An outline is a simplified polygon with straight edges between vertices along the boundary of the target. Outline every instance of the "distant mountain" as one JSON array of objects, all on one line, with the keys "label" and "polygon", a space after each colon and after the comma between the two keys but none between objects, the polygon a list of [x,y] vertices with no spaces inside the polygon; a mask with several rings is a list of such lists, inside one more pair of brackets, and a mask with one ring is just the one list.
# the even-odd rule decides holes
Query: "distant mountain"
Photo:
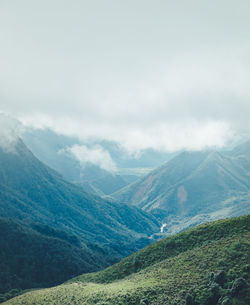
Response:
[{"label": "distant mountain", "polygon": [[[49,129],[42,130],[40,129],[29,129],[21,136],[24,142],[35,155],[43,162],[60,173],[66,180],[79,184],[90,193],[101,195],[108,195],[122,188],[143,175],[140,168],[150,169],[159,165],[171,158],[175,154],[157,152],[149,149],[144,151],[135,157],[127,153],[121,146],[114,142],[104,141],[85,141],[80,142],[77,138],[58,134]],[[82,165],[73,154],[69,153],[68,149],[75,145],[81,145],[83,144],[87,147],[94,147],[97,145],[109,154],[111,158],[117,166],[117,172],[110,172],[93,163],[87,162]]]},{"label": "distant mountain", "polygon": [[68,152],[68,149],[74,145],[79,145],[81,144],[77,138],[57,134],[48,129],[44,130],[34,129],[28,130],[22,135],[22,138],[25,143],[35,155],[43,162],[61,174],[68,181],[82,186],[83,189],[93,194],[100,195],[107,195],[127,185],[130,182],[116,174],[103,169],[96,165],[88,162],[84,165],[81,164],[74,155]]},{"label": "distant mountain", "polygon": [[0,149],[0,215],[3,217],[9,217],[23,220],[27,219],[75,234],[93,250],[103,254],[103,263],[107,264],[127,255],[136,249],[150,242],[148,238],[152,233],[158,230],[159,223],[151,216],[137,208],[108,201],[84,192],[81,188],[67,182],[58,174],[38,160],[27,148],[20,139],[13,153],[7,152]]},{"label": "distant mountain", "polygon": [[[173,228],[176,222],[180,225],[179,229],[183,229],[191,225],[190,218],[192,218],[195,224],[219,217],[236,216],[240,213],[244,214],[250,211],[250,177],[249,173],[250,165],[250,160],[247,156],[248,149],[240,149],[236,148],[231,154],[223,154],[215,151],[193,152],[183,152],[162,166],[154,170],[144,177],[115,193],[111,195],[117,200],[137,206],[153,214],[169,224],[164,229]],[[244,154],[238,152],[244,151]],[[183,228],[183,221],[185,224]]]},{"label": "distant mountain", "polygon": [[238,145],[232,149],[229,153],[229,155],[236,157],[241,157],[250,158],[250,141],[246,141],[248,142],[240,143],[242,144]]},{"label": "distant mountain", "polygon": [[126,178],[120,175],[120,174],[108,172],[107,170],[102,169],[94,164],[88,163],[81,169],[80,173],[80,177],[79,181],[75,181],[75,183],[81,185],[84,189],[91,193],[99,195],[108,195],[120,189],[129,184]]},{"label": "distant mountain", "polygon": [[238,162],[244,169],[250,180],[250,141],[247,142],[237,146],[231,151],[230,150],[229,155],[237,160]]},{"label": "distant mountain", "polygon": [[205,305],[224,305],[228,304],[243,305],[250,304],[250,286],[249,282],[250,274],[249,262],[250,258],[250,215],[241,217],[217,221],[200,226],[159,241],[124,259],[120,262],[102,271],[79,276],[59,286],[48,289],[30,291],[3,304],[8,305],[33,305],[50,305],[54,304],[67,305],[117,304],[122,305],[164,305],[168,304]]}]

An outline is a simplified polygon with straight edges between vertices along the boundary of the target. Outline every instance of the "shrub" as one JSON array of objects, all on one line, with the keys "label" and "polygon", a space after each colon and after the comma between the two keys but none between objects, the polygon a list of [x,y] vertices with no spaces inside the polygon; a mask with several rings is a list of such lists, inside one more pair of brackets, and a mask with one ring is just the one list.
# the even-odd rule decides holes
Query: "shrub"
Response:
[{"label": "shrub", "polygon": [[235,280],[231,289],[231,291],[230,291],[232,296],[234,297],[239,295],[239,292],[248,287],[248,285],[247,281],[243,278],[239,278]]},{"label": "shrub", "polygon": [[221,305],[231,305],[232,303],[232,302],[231,298],[227,297],[224,297],[221,302]]},{"label": "shrub", "polygon": [[223,270],[219,271],[216,275],[215,273],[214,279],[214,283],[215,282],[221,286],[223,287],[223,286],[226,282],[226,272]]}]

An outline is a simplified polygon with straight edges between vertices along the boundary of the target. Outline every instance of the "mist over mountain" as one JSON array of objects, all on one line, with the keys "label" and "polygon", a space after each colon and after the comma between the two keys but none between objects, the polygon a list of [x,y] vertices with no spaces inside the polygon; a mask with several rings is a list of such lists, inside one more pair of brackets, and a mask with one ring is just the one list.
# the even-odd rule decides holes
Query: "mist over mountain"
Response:
[{"label": "mist over mountain", "polygon": [[20,139],[15,146],[15,152],[11,153],[6,152],[0,149],[0,191],[1,201],[0,211],[2,217],[9,217],[21,219],[28,219],[62,229],[78,235],[83,241],[102,245],[107,250],[101,250],[109,252],[109,259],[115,259],[128,253],[140,244],[136,244],[135,240],[142,238],[145,239],[142,243],[147,243],[147,237],[159,228],[157,221],[146,213],[142,212],[137,208],[133,208],[113,202],[105,201],[98,197],[90,195],[78,187],[65,181],[61,176],[38,160],[26,147]]},{"label": "mist over mountain", "polygon": [[[237,146],[229,151],[208,150],[192,152],[185,151],[178,154],[166,163],[145,175],[150,168],[127,168],[120,177],[120,186],[118,176],[96,164],[89,162],[84,166],[85,177],[73,184],[65,180],[62,175],[38,160],[18,136],[9,143],[10,150],[4,146],[0,147],[0,220],[1,231],[5,233],[0,240],[1,246],[1,263],[0,292],[4,293],[0,299],[5,300],[22,292],[22,289],[44,287],[59,284],[73,276],[88,272],[96,271],[116,262],[122,258],[166,235],[170,235],[209,220],[247,214],[250,210],[250,171],[249,142]],[[79,171],[79,163],[71,154],[65,154],[57,164],[56,153],[76,145],[74,138],[66,147],[64,136],[61,143],[56,143],[59,138],[56,134],[54,140],[46,142],[44,154],[54,164],[62,165],[64,157],[69,160],[69,169],[74,161]],[[123,179],[131,173],[141,170],[140,177],[133,183],[123,187]],[[41,138],[38,140],[37,151],[42,145]],[[104,197],[113,190],[112,197]],[[140,266],[135,262],[134,271]],[[98,196],[88,194],[89,190]],[[46,150],[52,152],[47,155]],[[132,272],[129,268],[126,272]]]},{"label": "mist over mountain", "polygon": [[[2,0],[0,6],[0,229],[0,275],[0,302],[22,293],[24,289],[45,287],[61,283],[73,276],[105,268],[124,259],[121,263],[102,272],[81,277],[83,281],[75,281],[51,289],[37,290],[11,300],[8,304],[19,305],[152,305],[250,305],[249,260],[249,217],[206,225],[207,232],[199,229],[181,233],[201,223],[250,213],[250,33],[250,0],[169,1],[131,0],[62,1],[58,0]],[[221,275],[226,282],[214,280]],[[156,242],[165,237],[170,237],[161,243]],[[240,284],[244,286],[237,295]]]},{"label": "mist over mountain", "polygon": [[[81,185],[83,189],[91,193],[102,195],[107,195],[116,191],[134,181],[139,177],[148,172],[153,168],[162,164],[172,157],[175,153],[158,152],[151,149],[146,150],[136,155],[130,154],[122,147],[117,143],[113,142],[92,140],[84,142],[75,137],[62,135],[56,133],[49,129],[26,129],[22,136],[23,141],[38,158],[46,164],[60,173],[67,180]],[[111,162],[113,166],[109,166]]]}]

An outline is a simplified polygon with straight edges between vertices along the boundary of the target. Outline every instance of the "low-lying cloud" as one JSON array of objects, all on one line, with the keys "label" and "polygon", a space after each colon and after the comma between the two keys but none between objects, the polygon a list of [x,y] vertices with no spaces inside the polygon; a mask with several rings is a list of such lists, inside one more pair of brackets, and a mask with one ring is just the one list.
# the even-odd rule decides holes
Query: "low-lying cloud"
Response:
[{"label": "low-lying cloud", "polygon": [[7,152],[15,152],[15,150],[16,144],[20,136],[23,129],[23,127],[21,123],[17,120],[10,117],[2,113],[0,113],[0,148]]},{"label": "low-lying cloud", "polygon": [[76,144],[71,147],[66,149],[66,151],[72,153],[81,164],[83,166],[84,166],[89,163],[96,165],[103,169],[113,173],[117,170],[115,162],[112,159],[108,151],[104,150],[102,147],[97,145],[91,148],[86,147],[88,146],[82,145],[78,145]]}]

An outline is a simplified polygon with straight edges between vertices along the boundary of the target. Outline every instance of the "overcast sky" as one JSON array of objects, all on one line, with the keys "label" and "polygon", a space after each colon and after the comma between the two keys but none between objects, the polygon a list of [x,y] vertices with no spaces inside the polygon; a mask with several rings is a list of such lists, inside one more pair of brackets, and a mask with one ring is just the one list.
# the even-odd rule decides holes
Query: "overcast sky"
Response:
[{"label": "overcast sky", "polygon": [[76,135],[84,139],[92,137],[117,141],[132,151],[151,147],[158,150],[199,149],[209,146],[221,146],[237,135],[250,133],[250,0],[244,0],[100,0],[0,0],[0,111],[19,119],[25,124],[38,127],[50,127],[60,133]]}]

